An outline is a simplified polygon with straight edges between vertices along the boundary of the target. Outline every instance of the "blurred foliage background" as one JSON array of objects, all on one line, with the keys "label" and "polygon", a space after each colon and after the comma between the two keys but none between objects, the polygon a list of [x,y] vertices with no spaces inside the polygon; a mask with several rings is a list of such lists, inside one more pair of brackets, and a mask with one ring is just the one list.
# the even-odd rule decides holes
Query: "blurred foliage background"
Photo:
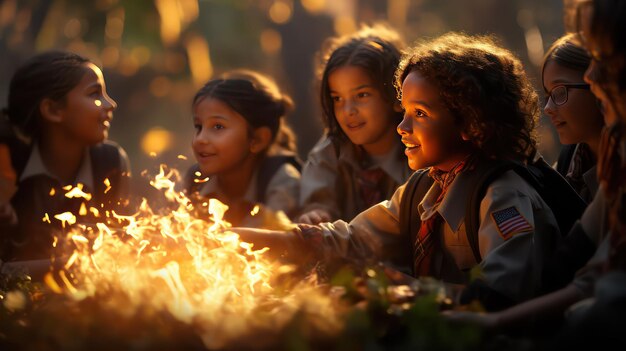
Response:
[{"label": "blurred foliage background", "polygon": [[[229,69],[244,67],[259,70],[274,77],[295,102],[297,107],[287,120],[298,136],[299,153],[303,159],[323,132],[316,88],[315,69],[316,55],[326,37],[354,32],[360,25],[383,21],[390,24],[402,33],[408,43],[452,30],[476,34],[494,34],[522,59],[538,91],[543,95],[540,78],[541,60],[546,48],[564,32],[564,1],[557,0],[238,0],[0,0],[0,105],[6,105],[9,80],[18,65],[35,53],[54,48],[71,50],[87,56],[103,68],[109,93],[118,103],[109,137],[127,149],[135,176],[135,189],[139,194],[147,187],[139,175],[144,169],[153,170],[162,162],[184,171],[192,162],[191,141],[193,131],[190,103],[195,92],[207,80]],[[540,127],[541,151],[549,162],[555,161],[560,145],[549,122],[544,116]]]}]

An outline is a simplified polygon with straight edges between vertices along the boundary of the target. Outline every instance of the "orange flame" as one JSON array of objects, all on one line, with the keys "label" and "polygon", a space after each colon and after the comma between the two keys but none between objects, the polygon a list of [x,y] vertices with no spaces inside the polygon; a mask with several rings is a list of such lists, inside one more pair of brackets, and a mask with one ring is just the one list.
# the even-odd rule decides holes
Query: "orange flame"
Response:
[{"label": "orange flame", "polygon": [[[240,241],[239,236],[228,229],[232,226],[222,218],[229,207],[213,198],[208,201],[209,222],[192,216],[193,206],[183,193],[176,191],[173,179],[179,175],[174,169],[167,172],[162,165],[160,171],[149,184],[163,191],[166,198],[178,208],[163,214],[153,212],[145,198],[134,215],[123,215],[107,211],[102,221],[95,224],[95,228],[76,226],[68,232],[65,240],[74,248],[59,275],[60,280],[47,275],[45,282],[54,292],[62,292],[77,300],[96,295],[102,302],[131,315],[136,308],[147,305],[158,310],[166,310],[178,319],[193,326],[208,348],[217,348],[237,339],[254,328],[276,330],[287,323],[298,311],[313,316],[310,320],[317,321],[316,329],[330,333],[339,329],[336,301],[313,281],[291,282],[286,291],[284,286],[276,290],[276,281],[285,284],[285,275],[294,271],[294,267],[282,264],[267,257],[268,248],[255,248],[253,244]],[[76,217],[67,212],[54,217],[68,224],[76,223]],[[122,223],[122,228],[113,228],[105,223]],[[90,212],[97,216],[99,212],[91,206]],[[79,191],[66,189],[76,195]]]}]

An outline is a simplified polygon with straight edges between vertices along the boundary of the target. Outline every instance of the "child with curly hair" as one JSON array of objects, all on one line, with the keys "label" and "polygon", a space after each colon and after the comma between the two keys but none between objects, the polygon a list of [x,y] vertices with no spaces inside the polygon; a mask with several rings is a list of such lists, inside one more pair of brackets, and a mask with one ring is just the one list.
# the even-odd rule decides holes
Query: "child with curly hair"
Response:
[{"label": "child with curly hair", "polygon": [[[537,296],[541,289],[541,273],[543,262],[560,234],[555,216],[534,187],[515,171],[509,170],[490,183],[480,203],[478,236],[477,240],[481,258],[475,256],[467,237],[464,223],[465,207],[477,174],[494,161],[508,160],[522,164],[533,161],[537,156],[534,130],[539,113],[537,96],[529,82],[519,60],[510,52],[500,47],[488,38],[452,33],[413,47],[403,58],[396,73],[396,86],[401,89],[401,101],[405,111],[404,118],[397,129],[402,138],[409,165],[414,170],[425,169],[435,181],[417,207],[421,222],[418,233],[412,233],[401,225],[400,216],[406,185],[399,187],[389,200],[377,204],[356,216],[351,222],[339,221],[312,226],[302,224],[290,234],[244,228],[235,229],[244,239],[296,252],[310,251],[318,258],[339,257],[353,259],[393,261],[395,265],[412,267],[414,277],[429,276],[445,282],[464,285],[463,301],[478,299],[488,309],[498,309]],[[470,271],[478,265],[482,277],[470,283]]]}]

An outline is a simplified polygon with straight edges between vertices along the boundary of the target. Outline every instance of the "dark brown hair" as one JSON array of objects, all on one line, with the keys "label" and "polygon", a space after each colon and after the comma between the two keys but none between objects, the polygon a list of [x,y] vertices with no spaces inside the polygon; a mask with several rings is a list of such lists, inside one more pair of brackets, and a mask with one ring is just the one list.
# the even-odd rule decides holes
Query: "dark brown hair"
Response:
[{"label": "dark brown hair", "polygon": [[591,57],[579,41],[578,36],[573,33],[569,33],[557,39],[550,47],[544,56],[542,68],[542,77],[546,64],[551,61],[555,62],[559,65],[582,73],[581,76],[587,69],[591,61]]},{"label": "dark brown hair", "polygon": [[211,80],[198,91],[194,97],[192,105],[195,107],[199,102],[206,98],[213,98],[222,101],[235,111],[244,117],[252,129],[263,127],[268,127],[272,134],[274,144],[290,151],[296,151],[295,138],[294,134],[284,121],[284,117],[293,109],[293,103],[290,97],[282,93],[274,81],[268,77],[258,72],[242,69],[228,72],[218,79]]},{"label": "dark brown hair", "polygon": [[398,33],[386,26],[380,24],[373,26],[364,26],[357,33],[328,39],[324,44],[318,67],[318,76],[320,80],[320,99],[323,112],[323,119],[330,136],[342,140],[348,139],[336,120],[333,104],[328,81],[329,75],[338,68],[346,66],[353,66],[362,68],[372,79],[375,87],[389,104],[390,110],[395,116],[398,124],[402,119],[402,112],[393,112],[392,105],[397,102],[395,89],[393,85],[394,72],[399,62],[404,44]]},{"label": "dark brown hair", "polygon": [[41,131],[41,117],[39,107],[42,101],[46,98],[65,103],[66,94],[79,83],[86,71],[85,63],[91,62],[88,59],[74,53],[62,51],[49,51],[33,56],[17,69],[12,78],[9,86],[8,105],[4,111],[13,125],[25,136],[31,138],[37,138]]},{"label": "dark brown hair", "polygon": [[396,86],[401,97],[401,85],[410,72],[417,71],[421,74],[439,89],[442,101],[469,136],[469,141],[488,158],[513,159],[525,161],[536,152],[535,127],[539,117],[537,94],[531,85],[519,60],[509,51],[497,45],[492,38],[481,36],[470,36],[460,33],[449,33],[432,40],[423,42],[410,49],[400,62],[396,75]]},{"label": "dark brown hair", "polygon": [[610,48],[610,52],[602,53],[607,59],[597,63],[601,66],[605,65],[601,71],[610,76],[605,77],[606,80],[616,81],[619,91],[626,91],[626,23],[625,19],[626,13],[626,2],[622,0],[595,0],[592,2],[593,12],[591,22],[590,37],[595,46],[601,48]]}]

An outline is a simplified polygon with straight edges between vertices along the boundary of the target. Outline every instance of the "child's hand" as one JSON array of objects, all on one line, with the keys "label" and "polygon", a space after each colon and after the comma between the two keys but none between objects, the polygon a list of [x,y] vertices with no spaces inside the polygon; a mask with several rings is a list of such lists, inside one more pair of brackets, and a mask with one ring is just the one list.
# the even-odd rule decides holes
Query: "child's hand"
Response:
[{"label": "child's hand", "polygon": [[331,220],[331,216],[326,210],[316,209],[318,210],[313,210],[306,213],[300,216],[298,220],[299,223],[302,223],[315,225],[324,222],[328,222]]}]

